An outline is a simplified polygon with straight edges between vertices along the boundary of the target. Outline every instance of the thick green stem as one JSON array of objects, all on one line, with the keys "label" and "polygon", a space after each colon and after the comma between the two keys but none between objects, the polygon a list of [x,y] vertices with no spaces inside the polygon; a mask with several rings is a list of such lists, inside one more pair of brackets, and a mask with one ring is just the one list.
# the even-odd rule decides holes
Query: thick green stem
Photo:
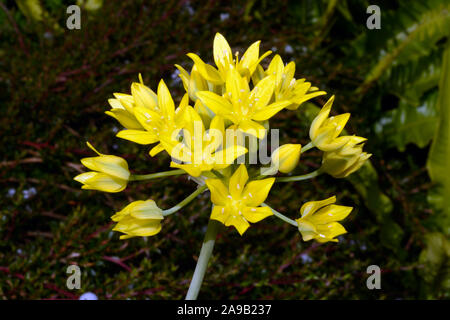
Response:
[{"label": "thick green stem", "polygon": [[214,220],[210,220],[207,229],[203,243],[194,273],[186,296],[186,300],[196,300],[203,281],[209,260],[212,254],[213,249],[220,224],[220,222]]},{"label": "thick green stem", "polygon": [[320,169],[319,169],[305,175],[286,177],[276,178],[276,182],[288,182],[305,180],[313,178],[317,176],[321,173]]},{"label": "thick green stem", "polygon": [[151,174],[141,175],[131,175],[129,179],[129,181],[134,181],[149,180],[158,178],[171,176],[184,174],[186,173],[185,171],[181,169],[176,169],[178,170],[173,170],[155,173]]},{"label": "thick green stem", "polygon": [[204,185],[200,187],[186,198],[182,201],[173,207],[169,209],[165,210],[163,210],[163,216],[167,216],[176,212],[183,207],[189,203],[194,199],[208,187],[205,185]]}]

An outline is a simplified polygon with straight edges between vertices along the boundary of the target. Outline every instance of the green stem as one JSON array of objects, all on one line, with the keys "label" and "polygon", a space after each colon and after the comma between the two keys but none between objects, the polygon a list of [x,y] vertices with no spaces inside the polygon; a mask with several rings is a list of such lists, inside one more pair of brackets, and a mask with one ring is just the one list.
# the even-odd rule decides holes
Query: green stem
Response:
[{"label": "green stem", "polygon": [[185,174],[185,171],[181,169],[176,169],[178,170],[173,170],[155,173],[151,174],[141,175],[131,175],[129,179],[129,181],[137,181],[154,179],[164,177],[178,175]]},{"label": "green stem", "polygon": [[208,187],[205,185],[204,185],[200,187],[186,198],[182,201],[173,207],[169,209],[165,210],[163,210],[163,216],[167,216],[176,212],[183,207],[189,203],[194,199]]},{"label": "green stem", "polygon": [[305,152],[314,147],[314,144],[311,142],[301,148],[301,153]]},{"label": "green stem", "polygon": [[263,206],[270,208],[275,216],[288,223],[296,227],[298,227],[298,225],[296,221],[289,218],[285,216],[279,212],[267,205],[267,204],[264,203],[260,205]]},{"label": "green stem", "polygon": [[220,224],[220,222],[214,220],[210,220],[207,229],[200,253],[194,273],[186,296],[186,300],[196,300],[201,287],[209,260],[212,254],[213,249]]},{"label": "green stem", "polygon": [[285,182],[300,181],[310,179],[315,177],[321,174],[320,168],[310,173],[303,175],[287,177],[276,178],[276,182]]}]

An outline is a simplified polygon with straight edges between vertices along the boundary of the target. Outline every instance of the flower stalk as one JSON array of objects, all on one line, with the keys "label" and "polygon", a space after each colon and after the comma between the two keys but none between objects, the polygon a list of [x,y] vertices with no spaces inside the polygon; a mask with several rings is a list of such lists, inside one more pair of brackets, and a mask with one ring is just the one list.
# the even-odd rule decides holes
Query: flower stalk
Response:
[{"label": "flower stalk", "polygon": [[178,170],[172,170],[161,172],[149,174],[141,175],[131,175],[129,179],[129,181],[138,181],[155,179],[165,177],[179,175],[187,173],[185,171],[181,169],[176,169]]},{"label": "flower stalk", "polygon": [[202,284],[207,267],[209,261],[214,247],[216,237],[220,226],[220,222],[213,220],[209,220],[209,221],[205,236],[195,270],[186,296],[186,300],[196,300]]}]

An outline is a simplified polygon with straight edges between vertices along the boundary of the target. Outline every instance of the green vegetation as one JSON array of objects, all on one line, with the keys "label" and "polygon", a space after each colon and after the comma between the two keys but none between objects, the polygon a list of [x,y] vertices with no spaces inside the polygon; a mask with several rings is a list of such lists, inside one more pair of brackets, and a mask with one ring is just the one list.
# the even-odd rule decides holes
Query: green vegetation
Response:
[{"label": "green vegetation", "polygon": [[[148,86],[155,89],[160,78],[164,78],[174,96],[180,98],[184,88],[175,73],[175,62],[188,69],[192,63],[185,53],[194,52],[212,60],[212,41],[216,31],[227,37],[233,49],[241,52],[256,40],[262,40],[262,51],[272,50],[297,64],[297,78],[304,77],[329,94],[303,106],[303,112],[282,112],[272,120],[273,126],[280,128],[281,142],[305,144],[310,120],[330,95],[335,93],[334,111],[353,113],[346,131],[369,138],[364,150],[373,154],[370,163],[346,179],[338,180],[325,176],[302,182],[275,185],[267,203],[289,217],[297,218],[301,203],[337,194],[339,204],[354,206],[354,211],[343,223],[348,231],[339,244],[302,243],[299,231],[271,217],[251,227],[243,238],[232,228],[221,230],[199,297],[205,299],[449,299],[450,167],[450,75],[449,58],[450,6],[447,1],[376,1],[381,9],[381,29],[368,30],[366,25],[368,1],[265,1],[212,1],[201,3],[190,1],[83,1],[81,30],[68,30],[66,8],[75,1],[51,0],[1,0],[0,5],[0,137],[1,150],[0,169],[0,298],[5,299],[77,299],[83,292],[92,291],[101,299],[182,299],[187,291],[210,214],[208,192],[163,222],[163,231],[154,237],[119,240],[119,234],[112,231],[111,215],[133,200],[154,199],[161,208],[167,209],[192,192],[196,184],[182,176],[131,184],[123,193],[113,194],[82,190],[73,177],[84,170],[78,159],[92,154],[85,144],[88,139],[101,152],[123,156],[137,175],[168,170],[168,156],[150,158],[147,148],[113,137],[121,125],[104,113],[113,92],[127,92],[140,72]],[[79,264],[82,274],[80,290],[69,290],[66,286],[68,264]],[[312,150],[301,161],[296,173],[306,173],[318,169],[321,153]],[[367,266],[374,264],[382,268],[381,290],[367,290]]]}]

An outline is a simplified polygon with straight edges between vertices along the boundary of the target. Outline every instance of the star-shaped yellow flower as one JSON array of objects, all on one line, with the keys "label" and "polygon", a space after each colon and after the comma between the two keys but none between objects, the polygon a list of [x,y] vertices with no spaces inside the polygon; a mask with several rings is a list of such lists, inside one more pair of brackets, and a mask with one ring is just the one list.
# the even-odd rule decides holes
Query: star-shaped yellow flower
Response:
[{"label": "star-shaped yellow flower", "polygon": [[336,236],[343,234],[347,232],[343,226],[336,221],[342,220],[348,216],[352,210],[352,207],[334,205],[337,197],[334,196],[321,201],[313,201],[305,203],[300,209],[301,217],[296,220],[299,230],[302,235],[304,241],[308,241],[314,239],[321,243],[330,241],[333,242],[338,242],[338,239],[335,239]]},{"label": "star-shaped yellow flower", "polygon": [[265,128],[260,122],[268,119],[291,103],[288,101],[280,101],[269,104],[273,95],[274,85],[274,77],[270,76],[263,79],[250,91],[248,83],[246,79],[240,76],[236,69],[232,69],[228,71],[226,82],[226,92],[223,97],[213,92],[205,91],[197,92],[197,96],[203,104],[213,111],[234,123],[229,129],[237,129],[260,138],[265,137]]},{"label": "star-shaped yellow flower", "polygon": [[216,115],[211,121],[209,130],[205,130],[204,125],[200,116],[192,107],[188,107],[186,114],[186,122],[183,129],[183,141],[173,144],[168,143],[164,140],[161,141],[163,145],[175,161],[171,161],[171,167],[179,168],[184,170],[193,177],[199,177],[204,171],[219,170],[226,169],[235,159],[247,152],[245,147],[237,145],[224,145],[224,119],[220,116]]},{"label": "star-shaped yellow flower", "polygon": [[266,207],[260,207],[267,197],[270,190],[276,178],[271,178],[260,180],[256,180],[248,182],[249,177],[245,165],[240,165],[229,179],[227,187],[222,179],[207,179],[206,183],[211,193],[211,200],[214,205],[211,216],[211,219],[222,222],[226,226],[234,226],[241,235],[245,232],[250,225],[249,222],[255,223],[273,214],[270,208]]},{"label": "star-shaped yellow flower", "polygon": [[274,93],[275,101],[289,100],[292,103],[285,107],[290,110],[294,110],[298,108],[300,104],[315,97],[326,94],[326,91],[318,91],[317,88],[311,86],[311,82],[306,82],[304,78],[298,80],[294,78],[295,72],[295,63],[292,61],[285,66],[283,63],[282,59],[279,55],[275,55],[264,74],[267,76],[272,74],[275,78],[275,88]]},{"label": "star-shaped yellow flower", "polygon": [[350,137],[346,136],[338,137],[342,131],[350,116],[350,112],[336,116],[328,117],[334,100],[334,96],[332,96],[326,103],[311,124],[309,133],[312,143],[319,149],[323,151],[332,151],[338,149],[344,145],[349,141]]}]

